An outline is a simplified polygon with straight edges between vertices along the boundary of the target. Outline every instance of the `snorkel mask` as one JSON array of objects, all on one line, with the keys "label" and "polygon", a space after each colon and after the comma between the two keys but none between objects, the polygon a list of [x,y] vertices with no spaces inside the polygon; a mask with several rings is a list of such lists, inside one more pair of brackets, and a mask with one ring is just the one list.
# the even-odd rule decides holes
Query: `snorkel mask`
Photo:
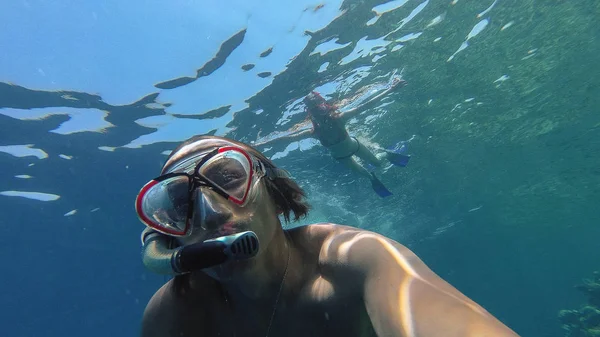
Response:
[{"label": "snorkel mask", "polygon": [[191,234],[191,220],[194,210],[194,200],[197,188],[204,187],[209,188],[224,198],[239,206],[245,206],[254,189],[257,182],[263,177],[275,178],[287,176],[287,172],[279,169],[268,169],[259,160],[240,148],[231,146],[217,148],[209,152],[198,155],[190,159],[202,157],[191,172],[173,172],[162,175],[152,180],[143,186],[136,199],[135,206],[138,217],[144,224],[164,234],[180,237]]},{"label": "snorkel mask", "polygon": [[200,187],[209,189],[235,205],[244,207],[253,196],[258,182],[261,178],[289,178],[288,172],[280,169],[267,167],[258,159],[246,151],[236,146],[211,147],[208,151],[186,156],[164,174],[152,180],[144,185],[137,196],[135,206],[138,217],[148,228],[160,232],[152,234],[147,229],[141,237],[144,248],[142,253],[144,264],[151,270],[161,274],[179,274],[217,265],[231,259],[246,259],[254,256],[258,251],[259,242],[255,234],[249,231],[229,235],[173,249],[169,248],[169,240],[160,233],[173,237],[189,236],[193,230],[191,219],[196,211],[201,212],[206,210],[195,210],[195,199],[201,191],[197,191]]}]

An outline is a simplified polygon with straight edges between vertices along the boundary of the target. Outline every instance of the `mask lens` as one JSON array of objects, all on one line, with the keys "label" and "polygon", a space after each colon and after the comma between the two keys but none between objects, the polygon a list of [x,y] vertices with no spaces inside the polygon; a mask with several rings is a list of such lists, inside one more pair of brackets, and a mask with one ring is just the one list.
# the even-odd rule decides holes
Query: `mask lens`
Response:
[{"label": "mask lens", "polygon": [[224,192],[237,202],[240,203],[244,201],[248,193],[249,183],[251,176],[252,165],[246,156],[241,152],[233,150],[229,150],[216,155],[200,167],[198,173],[213,183]]},{"label": "mask lens", "polygon": [[174,235],[185,235],[187,228],[187,222],[189,202],[188,203],[189,178],[185,175],[178,175],[159,181],[153,180],[144,187],[138,196],[136,203],[138,214],[141,220],[149,226],[163,233]]}]

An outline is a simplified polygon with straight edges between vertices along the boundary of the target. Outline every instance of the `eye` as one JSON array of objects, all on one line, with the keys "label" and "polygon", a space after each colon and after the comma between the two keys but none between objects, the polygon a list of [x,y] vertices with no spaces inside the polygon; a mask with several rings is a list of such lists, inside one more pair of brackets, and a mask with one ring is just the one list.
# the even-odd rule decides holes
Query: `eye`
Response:
[{"label": "eye", "polygon": [[243,166],[239,161],[232,159],[225,158],[208,165],[202,170],[202,174],[219,186],[223,188],[231,187],[235,187],[241,184],[243,184],[246,178],[246,173]]}]

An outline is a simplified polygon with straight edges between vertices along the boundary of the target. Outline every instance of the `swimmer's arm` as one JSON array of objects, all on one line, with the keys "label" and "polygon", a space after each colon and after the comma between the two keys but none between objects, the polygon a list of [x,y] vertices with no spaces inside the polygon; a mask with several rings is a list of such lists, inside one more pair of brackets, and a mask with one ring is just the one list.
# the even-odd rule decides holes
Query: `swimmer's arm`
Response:
[{"label": "swimmer's arm", "polygon": [[354,244],[354,261],[365,276],[364,290],[363,296],[368,314],[378,336],[397,336],[410,337],[414,336],[431,337],[472,337],[477,336],[500,337],[519,337],[516,333],[504,325],[484,309],[461,293],[434,273],[413,253],[407,248],[378,234],[370,234]]},{"label": "swimmer's arm", "polygon": [[395,78],[391,86],[387,89],[381,93],[373,97],[356,107],[352,109],[341,112],[338,114],[338,118],[340,118],[345,122],[355,117],[365,111],[374,107],[378,104],[381,99],[387,95],[392,91],[398,88],[405,86],[407,82],[399,78]]},{"label": "swimmer's arm", "polygon": [[313,129],[308,129],[299,132],[290,134],[285,136],[273,138],[266,140],[257,142],[253,142],[250,144],[254,147],[273,146],[288,144],[305,139],[313,137]]}]

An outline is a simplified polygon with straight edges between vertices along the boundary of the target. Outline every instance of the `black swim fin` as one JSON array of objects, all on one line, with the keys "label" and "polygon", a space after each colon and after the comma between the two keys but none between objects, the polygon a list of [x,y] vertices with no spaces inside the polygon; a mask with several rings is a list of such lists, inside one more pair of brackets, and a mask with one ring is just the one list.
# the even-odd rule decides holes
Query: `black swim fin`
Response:
[{"label": "black swim fin", "polygon": [[387,158],[392,164],[398,166],[405,167],[407,166],[410,159],[410,156],[393,151],[389,150],[386,150]]},{"label": "black swim fin", "polygon": [[373,190],[381,197],[384,198],[393,195],[393,193],[388,190],[383,184],[375,175],[374,173],[371,173],[371,182]]}]

